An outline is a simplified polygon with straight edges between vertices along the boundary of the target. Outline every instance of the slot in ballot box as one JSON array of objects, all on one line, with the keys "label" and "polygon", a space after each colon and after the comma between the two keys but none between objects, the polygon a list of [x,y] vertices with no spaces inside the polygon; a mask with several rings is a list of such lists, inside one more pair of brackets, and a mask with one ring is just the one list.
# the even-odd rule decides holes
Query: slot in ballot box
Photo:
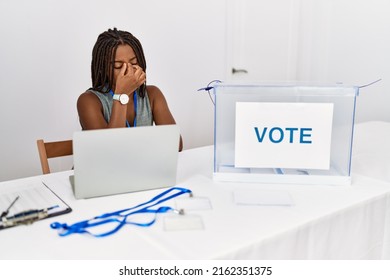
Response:
[{"label": "slot in ballot box", "polygon": [[264,183],[321,184],[342,185],[347,185],[351,183],[351,158],[356,99],[360,88],[354,86],[334,85],[270,84],[237,84],[219,83],[214,85],[213,90],[215,101],[214,169],[213,178],[218,181],[257,182]]}]

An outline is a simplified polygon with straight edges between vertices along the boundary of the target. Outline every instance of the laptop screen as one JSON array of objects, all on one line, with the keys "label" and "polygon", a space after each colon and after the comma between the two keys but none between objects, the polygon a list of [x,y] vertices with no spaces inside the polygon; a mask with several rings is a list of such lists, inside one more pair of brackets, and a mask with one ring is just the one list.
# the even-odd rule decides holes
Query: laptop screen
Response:
[{"label": "laptop screen", "polygon": [[159,126],[151,126],[128,128],[121,128],[81,131],[74,133],[73,141],[74,163],[74,192],[76,198],[86,198],[153,189],[174,186],[176,182],[177,164],[180,135],[178,125],[161,125]]}]

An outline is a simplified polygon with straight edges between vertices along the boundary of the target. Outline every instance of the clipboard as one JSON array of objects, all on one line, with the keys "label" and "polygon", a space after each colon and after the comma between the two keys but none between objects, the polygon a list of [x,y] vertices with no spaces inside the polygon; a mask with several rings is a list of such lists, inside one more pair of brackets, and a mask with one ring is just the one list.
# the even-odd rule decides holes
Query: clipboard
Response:
[{"label": "clipboard", "polygon": [[72,211],[71,207],[62,200],[44,181],[38,179],[33,181],[19,181],[15,184],[8,184],[4,186],[0,186],[0,215],[2,216],[0,219],[0,230],[20,225],[32,224],[36,221],[68,213]]}]

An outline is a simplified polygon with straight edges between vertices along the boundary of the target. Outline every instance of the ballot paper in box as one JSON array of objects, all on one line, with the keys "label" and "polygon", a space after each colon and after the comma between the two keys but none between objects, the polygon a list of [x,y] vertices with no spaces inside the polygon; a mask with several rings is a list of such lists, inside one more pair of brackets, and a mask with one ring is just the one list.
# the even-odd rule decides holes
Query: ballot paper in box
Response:
[{"label": "ballot paper in box", "polygon": [[351,184],[351,159],[356,100],[360,87],[337,84],[333,85],[271,84],[236,84],[218,83],[213,86],[215,102],[214,175],[214,180],[223,181],[276,183],[345,185]]}]

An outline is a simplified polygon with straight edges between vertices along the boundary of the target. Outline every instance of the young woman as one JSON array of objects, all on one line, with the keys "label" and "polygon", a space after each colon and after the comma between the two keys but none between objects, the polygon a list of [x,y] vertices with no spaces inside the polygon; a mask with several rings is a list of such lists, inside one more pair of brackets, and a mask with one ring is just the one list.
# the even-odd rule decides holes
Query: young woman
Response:
[{"label": "young woman", "polygon": [[[146,63],[142,46],[138,39],[130,33],[126,31],[121,31],[114,28],[104,32],[99,35],[92,52],[91,75],[92,73],[92,87],[80,95],[77,102],[77,108],[81,126],[83,130],[95,129],[129,127],[158,125],[175,124],[175,121],[170,111],[164,96],[158,87],[150,85],[146,85]],[[181,151],[183,146],[181,136],[180,139],[179,151]]]}]

